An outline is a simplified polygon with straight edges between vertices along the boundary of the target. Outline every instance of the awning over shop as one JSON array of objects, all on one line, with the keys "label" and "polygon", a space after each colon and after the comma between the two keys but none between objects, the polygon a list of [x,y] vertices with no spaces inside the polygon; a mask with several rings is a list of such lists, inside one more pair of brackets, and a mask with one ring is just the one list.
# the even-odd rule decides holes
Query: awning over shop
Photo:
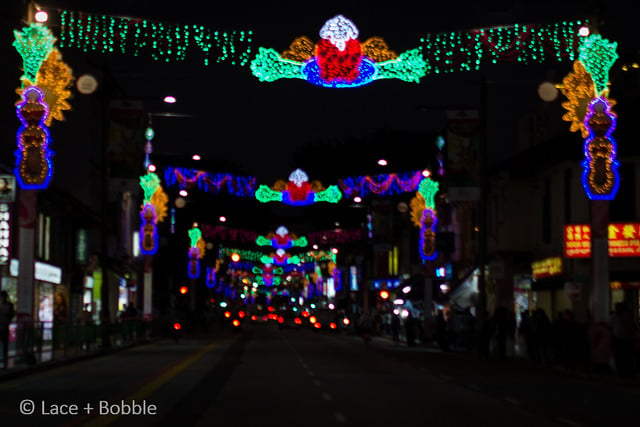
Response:
[{"label": "awning over shop", "polygon": [[460,283],[449,295],[449,303],[453,306],[461,308],[473,307],[477,301],[479,292],[478,287],[478,278],[481,271],[477,268],[466,276]]}]

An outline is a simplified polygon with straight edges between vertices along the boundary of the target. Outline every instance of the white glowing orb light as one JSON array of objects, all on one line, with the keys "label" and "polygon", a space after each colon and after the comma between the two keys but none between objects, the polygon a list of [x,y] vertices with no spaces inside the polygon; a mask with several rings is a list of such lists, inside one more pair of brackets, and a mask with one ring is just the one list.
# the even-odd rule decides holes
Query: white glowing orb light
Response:
[{"label": "white glowing orb light", "polygon": [[201,156],[197,154],[194,154],[192,157],[192,159],[197,161],[200,160],[201,160]]},{"label": "white glowing orb light", "polygon": [[411,290],[411,286],[406,286],[402,288],[402,293],[404,294],[408,294]]},{"label": "white glowing orb light", "polygon": [[331,304],[328,304],[328,308],[331,310],[334,310],[335,309],[335,305],[333,303],[329,303]]},{"label": "white glowing orb light", "polygon": [[183,190],[185,189],[179,191],[179,195],[183,197],[186,197],[188,194],[187,190]]},{"label": "white glowing orb light", "polygon": [[170,104],[176,103],[177,100],[176,99],[174,96],[169,95],[164,97],[164,102]]},{"label": "white glowing orb light", "polygon": [[398,315],[400,314],[400,310],[397,308],[393,310],[394,315]]},{"label": "white glowing orb light", "polygon": [[38,10],[35,14],[34,17],[37,23],[44,23],[48,21],[48,15],[46,11],[42,10]]},{"label": "white glowing orb light", "polygon": [[318,248],[319,248],[317,244],[314,244],[313,247],[314,250],[318,250]]},{"label": "white glowing orb light", "polygon": [[332,248],[331,251],[333,254],[337,254],[339,252],[337,248]]},{"label": "white glowing orb light", "polygon": [[379,159],[377,163],[378,165],[383,166],[387,166],[388,164],[387,160],[385,159]]},{"label": "white glowing orb light", "polygon": [[447,293],[449,290],[449,286],[446,284],[441,284],[440,287],[440,289],[443,293]]},{"label": "white glowing orb light", "polygon": [[154,164],[150,164],[148,167],[148,171],[153,172],[155,172],[157,168],[156,167]]},{"label": "white glowing orb light", "polygon": [[225,216],[220,216],[219,219],[220,222],[226,222],[226,220],[227,220]]},{"label": "white glowing orb light", "polygon": [[422,173],[423,177],[427,178],[428,177],[431,175],[430,171],[425,169]]},{"label": "white glowing orb light", "polygon": [[354,197],[353,201],[356,203],[360,203],[362,202],[362,198],[358,196]]},{"label": "white glowing orb light", "polygon": [[409,315],[409,311],[405,309],[404,309],[400,312],[400,316],[404,319],[406,319]]},{"label": "white glowing orb light", "polygon": [[579,29],[579,35],[582,37],[588,37],[590,33],[590,31],[588,27],[586,26],[584,26]]},{"label": "white glowing orb light", "polygon": [[406,302],[404,300],[399,298],[399,299],[394,300],[393,303],[396,305],[402,305]]}]

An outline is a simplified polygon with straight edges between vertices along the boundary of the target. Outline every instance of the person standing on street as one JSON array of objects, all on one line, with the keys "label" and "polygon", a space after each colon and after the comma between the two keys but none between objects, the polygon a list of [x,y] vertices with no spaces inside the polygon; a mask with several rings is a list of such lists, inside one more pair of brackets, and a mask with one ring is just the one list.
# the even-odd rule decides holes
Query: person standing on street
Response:
[{"label": "person standing on street", "polygon": [[2,346],[2,357],[3,367],[6,371],[8,368],[8,358],[9,336],[9,326],[15,314],[14,306],[9,299],[7,291],[0,291],[0,343]]}]

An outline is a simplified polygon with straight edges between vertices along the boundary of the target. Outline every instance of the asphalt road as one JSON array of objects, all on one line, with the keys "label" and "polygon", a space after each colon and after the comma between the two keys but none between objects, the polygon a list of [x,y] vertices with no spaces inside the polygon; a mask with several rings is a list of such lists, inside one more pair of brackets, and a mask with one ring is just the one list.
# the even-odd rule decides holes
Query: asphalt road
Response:
[{"label": "asphalt road", "polygon": [[435,426],[485,425],[498,426],[637,426],[635,407],[640,398],[639,384],[565,373],[535,366],[523,360],[501,361],[479,361],[472,354],[445,353],[422,347],[409,348],[378,338],[366,346],[358,337],[305,330],[278,329],[275,325],[255,325],[238,334],[217,333],[179,341],[160,341],[0,382],[0,425],[77,426],[320,426],[343,425],[372,426],[399,426],[407,424]]}]

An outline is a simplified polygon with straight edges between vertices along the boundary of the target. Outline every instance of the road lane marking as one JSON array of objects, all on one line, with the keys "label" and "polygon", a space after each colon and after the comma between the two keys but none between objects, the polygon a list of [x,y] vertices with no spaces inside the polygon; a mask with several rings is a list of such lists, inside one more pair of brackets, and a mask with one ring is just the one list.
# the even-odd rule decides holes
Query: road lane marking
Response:
[{"label": "road lane marking", "polygon": [[335,416],[338,422],[342,423],[346,423],[346,417],[341,413],[337,412],[336,411]]},{"label": "road lane marking", "polygon": [[328,393],[323,393],[323,399],[327,400],[328,401],[332,399],[332,396]]},{"label": "road lane marking", "polygon": [[562,417],[558,417],[557,420],[565,424],[569,425],[573,427],[582,427],[582,424],[576,422]]},{"label": "road lane marking", "polygon": [[[158,377],[145,384],[122,400],[127,401],[135,401],[139,402],[144,400],[163,385],[176,376],[205,355],[220,345],[217,343],[211,343],[158,376]],[[116,421],[121,417],[118,415],[99,416],[94,408],[95,415],[83,425],[87,427],[97,427],[108,426]]]}]

